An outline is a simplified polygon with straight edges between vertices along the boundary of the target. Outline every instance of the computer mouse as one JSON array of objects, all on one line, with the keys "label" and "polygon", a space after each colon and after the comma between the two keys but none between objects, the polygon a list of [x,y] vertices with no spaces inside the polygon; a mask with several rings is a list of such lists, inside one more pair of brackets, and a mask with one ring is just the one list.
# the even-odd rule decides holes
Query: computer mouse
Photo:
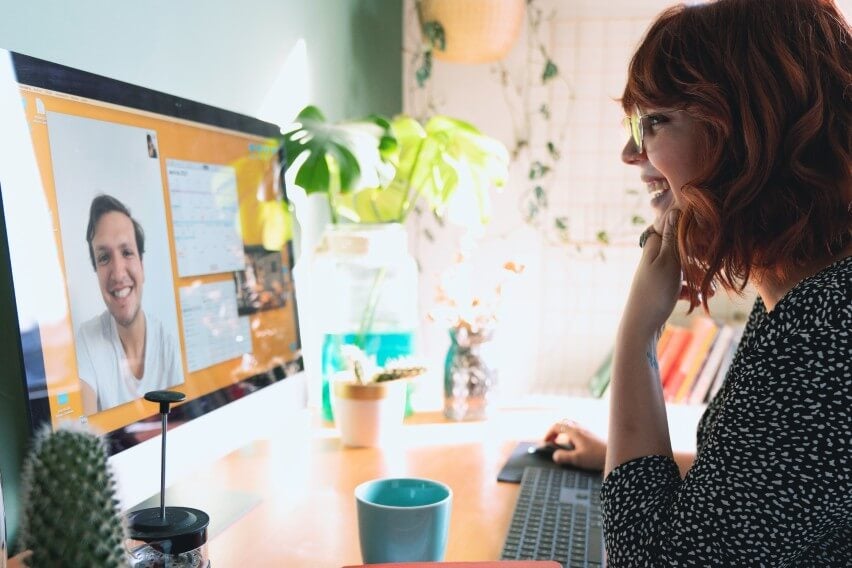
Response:
[{"label": "computer mouse", "polygon": [[527,450],[528,453],[547,458],[552,458],[553,453],[558,450],[573,450],[574,446],[571,444],[560,444],[553,442],[547,442],[543,444],[535,446],[530,446]]}]

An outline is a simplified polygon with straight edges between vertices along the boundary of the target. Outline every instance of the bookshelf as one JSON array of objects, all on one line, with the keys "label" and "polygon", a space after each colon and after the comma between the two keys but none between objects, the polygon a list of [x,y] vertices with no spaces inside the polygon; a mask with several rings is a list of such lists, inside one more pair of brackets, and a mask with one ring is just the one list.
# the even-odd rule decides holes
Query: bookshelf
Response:
[{"label": "bookshelf", "polygon": [[[700,308],[687,315],[686,306],[679,305],[667,323],[656,347],[664,396],[667,403],[696,405],[705,404],[716,394],[723,383],[742,335],[747,318],[756,296],[753,291],[747,290],[742,297],[720,293],[710,301],[710,316]],[[612,364],[611,349],[588,382],[588,394],[599,399],[607,396]]]}]

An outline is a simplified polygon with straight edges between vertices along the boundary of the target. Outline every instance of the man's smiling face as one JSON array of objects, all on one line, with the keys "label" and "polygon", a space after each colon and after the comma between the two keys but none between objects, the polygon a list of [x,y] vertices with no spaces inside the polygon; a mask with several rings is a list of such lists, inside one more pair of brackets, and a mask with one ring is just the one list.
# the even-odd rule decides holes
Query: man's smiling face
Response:
[{"label": "man's smiling face", "polygon": [[98,220],[92,241],[96,270],[100,288],[106,307],[119,326],[128,327],[133,324],[140,312],[144,277],[142,260],[139,254],[132,220],[122,213],[113,211],[105,214]]}]

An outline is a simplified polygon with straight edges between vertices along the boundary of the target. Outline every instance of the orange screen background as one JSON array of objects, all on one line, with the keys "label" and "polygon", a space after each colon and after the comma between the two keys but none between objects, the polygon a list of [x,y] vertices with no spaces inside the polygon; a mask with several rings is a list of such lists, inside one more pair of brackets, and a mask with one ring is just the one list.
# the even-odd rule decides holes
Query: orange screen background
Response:
[{"label": "orange screen background", "polygon": [[[263,245],[265,235],[268,245],[270,232],[280,233],[286,225],[276,174],[279,166],[275,141],[162,116],[27,87],[21,89],[44,190],[51,213],[60,264],[64,272],[64,260],[47,127],[43,114],[36,114],[39,109],[156,130],[173,280],[185,383],[174,388],[186,394],[188,401],[298,358],[298,344],[291,276],[289,297],[284,308],[256,312],[250,316],[252,357],[238,357],[191,373],[187,373],[179,288],[198,283],[234,282],[234,272],[179,278],[172,224],[166,160],[172,159],[230,166],[236,171],[243,245]],[[54,425],[60,420],[83,417],[72,322],[69,313],[61,324],[40,327],[51,414]],[[111,431],[157,413],[157,406],[142,399],[88,416],[89,423],[103,431]],[[281,246],[282,266],[292,266],[287,246]],[[67,395],[66,403],[60,404],[58,395]],[[66,282],[65,291],[68,303],[68,287]],[[37,110],[36,97],[41,100]]]}]

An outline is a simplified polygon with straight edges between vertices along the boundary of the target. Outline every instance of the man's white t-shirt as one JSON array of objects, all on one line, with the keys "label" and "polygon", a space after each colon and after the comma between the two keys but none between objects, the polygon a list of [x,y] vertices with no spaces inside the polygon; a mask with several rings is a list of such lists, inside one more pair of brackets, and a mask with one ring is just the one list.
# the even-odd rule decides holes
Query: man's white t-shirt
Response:
[{"label": "man's white t-shirt", "polygon": [[177,341],[165,331],[162,323],[146,314],[146,331],[144,373],[140,380],[134,377],[126,359],[113,316],[105,310],[102,314],[81,324],[76,340],[79,376],[96,392],[98,412],[138,399],[151,390],[162,390],[184,382]]}]

